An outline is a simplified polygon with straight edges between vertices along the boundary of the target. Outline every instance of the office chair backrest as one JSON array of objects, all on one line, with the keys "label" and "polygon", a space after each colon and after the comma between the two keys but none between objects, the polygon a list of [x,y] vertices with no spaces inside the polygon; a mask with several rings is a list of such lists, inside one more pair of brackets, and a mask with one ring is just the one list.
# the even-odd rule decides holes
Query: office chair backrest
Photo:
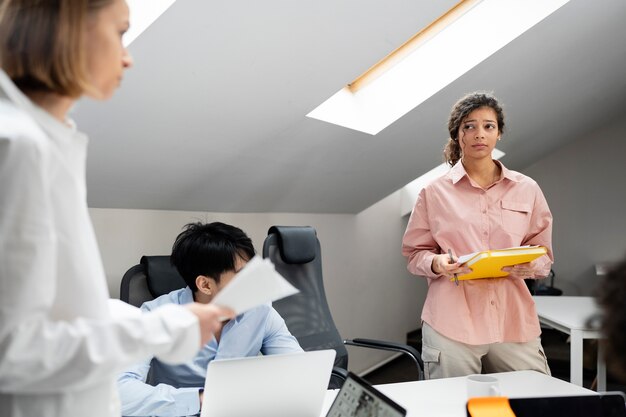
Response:
[{"label": "office chair backrest", "polygon": [[130,304],[138,307],[145,302],[153,299],[177,289],[186,287],[186,284],[174,266],[171,265],[169,256],[142,256],[139,264],[132,267],[123,276],[120,287],[120,299]]},{"label": "office chair backrest", "polygon": [[327,349],[334,349],[337,353],[335,360],[335,366],[346,369],[348,365],[348,354],[341,337],[332,318],[325,294],[323,282],[320,244],[314,228],[307,226],[273,226],[269,230],[263,246],[263,257],[271,260],[279,273],[293,285],[300,290],[298,294],[273,302],[273,306],[284,319],[289,330],[305,351]]}]

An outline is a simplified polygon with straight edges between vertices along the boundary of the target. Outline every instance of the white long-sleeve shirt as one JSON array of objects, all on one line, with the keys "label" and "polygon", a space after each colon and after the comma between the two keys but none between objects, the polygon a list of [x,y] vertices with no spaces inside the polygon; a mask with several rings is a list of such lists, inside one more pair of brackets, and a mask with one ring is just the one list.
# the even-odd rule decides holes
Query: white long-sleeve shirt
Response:
[{"label": "white long-sleeve shirt", "polygon": [[87,137],[69,125],[65,125],[34,104],[0,70],[0,417],[71,416],[107,417],[120,415],[115,379],[118,373],[127,366],[152,355],[169,362],[179,362],[191,359],[199,348],[199,332],[196,318],[184,308],[172,305],[148,314],[111,314],[104,272],[86,203],[85,170]]}]

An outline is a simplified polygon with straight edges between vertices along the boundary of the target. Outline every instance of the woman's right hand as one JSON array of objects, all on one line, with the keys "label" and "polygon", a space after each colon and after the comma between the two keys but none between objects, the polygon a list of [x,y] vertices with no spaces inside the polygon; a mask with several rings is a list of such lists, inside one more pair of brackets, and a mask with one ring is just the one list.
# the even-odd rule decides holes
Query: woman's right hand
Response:
[{"label": "woman's right hand", "polygon": [[195,302],[185,305],[198,319],[199,323],[201,340],[201,346],[203,346],[211,340],[214,336],[214,334],[220,330],[222,325],[222,320],[226,319],[230,319],[235,316],[235,312],[230,309],[221,307],[211,304],[205,304]]},{"label": "woman's right hand", "polygon": [[439,255],[435,255],[432,261],[431,268],[433,272],[444,277],[449,278],[453,278],[455,274],[459,275],[471,273],[471,269],[469,267],[461,265],[457,262],[451,263],[451,257],[447,254],[441,254]]}]

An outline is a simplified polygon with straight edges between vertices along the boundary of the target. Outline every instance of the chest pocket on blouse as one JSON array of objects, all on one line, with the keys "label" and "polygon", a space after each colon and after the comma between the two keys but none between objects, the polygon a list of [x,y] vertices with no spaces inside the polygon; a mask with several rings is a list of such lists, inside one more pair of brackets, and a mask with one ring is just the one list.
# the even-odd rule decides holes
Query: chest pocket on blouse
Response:
[{"label": "chest pocket on blouse", "polygon": [[501,208],[502,226],[505,231],[521,237],[525,236],[528,230],[531,214],[531,205],[527,203],[516,202],[514,201],[501,200]]}]

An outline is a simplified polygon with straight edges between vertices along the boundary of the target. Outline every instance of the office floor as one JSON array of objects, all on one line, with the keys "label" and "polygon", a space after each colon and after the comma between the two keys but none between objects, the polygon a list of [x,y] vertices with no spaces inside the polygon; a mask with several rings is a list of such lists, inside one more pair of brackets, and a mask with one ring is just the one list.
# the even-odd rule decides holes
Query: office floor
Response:
[{"label": "office floor", "polygon": [[[543,329],[542,341],[551,370],[552,376],[569,382],[569,345],[567,339],[567,335],[551,329]],[[411,381],[416,379],[413,365],[410,360],[404,357],[399,357],[363,377],[373,384],[379,384]],[[584,375],[584,387],[590,388],[595,376],[596,350],[594,344],[585,342]],[[616,391],[626,392],[626,383],[620,382],[610,374],[610,364],[607,379],[607,391]],[[407,343],[421,351],[421,335],[419,330],[407,334]]]}]

